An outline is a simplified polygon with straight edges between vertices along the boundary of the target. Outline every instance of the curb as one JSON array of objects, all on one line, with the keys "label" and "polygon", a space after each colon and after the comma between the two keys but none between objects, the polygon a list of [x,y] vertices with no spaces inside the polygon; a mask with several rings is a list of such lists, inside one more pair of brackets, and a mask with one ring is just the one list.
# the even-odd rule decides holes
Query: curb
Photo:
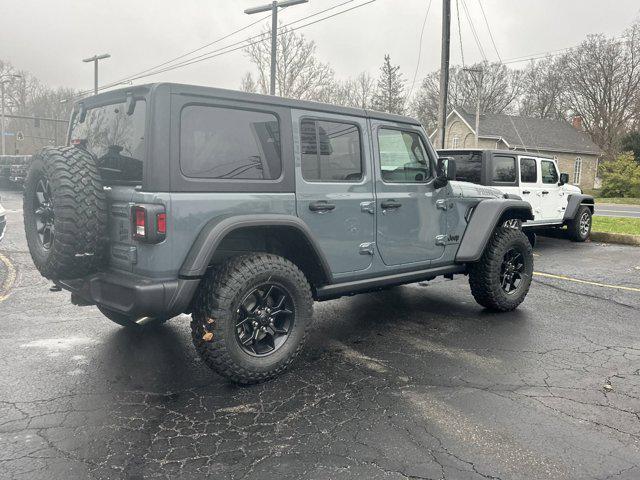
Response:
[{"label": "curb", "polygon": [[640,236],[638,235],[622,234],[616,233],[596,232],[592,231],[590,235],[591,241],[608,243],[629,245],[636,246],[640,246]]}]

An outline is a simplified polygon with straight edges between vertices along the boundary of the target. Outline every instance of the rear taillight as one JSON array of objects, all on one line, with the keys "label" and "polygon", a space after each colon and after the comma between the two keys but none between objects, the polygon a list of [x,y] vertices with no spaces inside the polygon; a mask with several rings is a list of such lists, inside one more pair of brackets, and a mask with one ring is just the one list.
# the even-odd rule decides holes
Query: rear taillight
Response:
[{"label": "rear taillight", "polygon": [[132,238],[138,241],[148,243],[158,243],[164,240],[166,236],[166,214],[164,210],[164,206],[160,205],[148,204],[150,205],[134,205],[132,208]]},{"label": "rear taillight", "polygon": [[156,229],[158,234],[166,235],[166,213],[158,213],[156,217]]},{"label": "rear taillight", "polygon": [[147,224],[146,208],[139,206],[133,206],[133,214],[134,226],[133,237],[136,239],[146,239],[147,229],[146,222]]}]

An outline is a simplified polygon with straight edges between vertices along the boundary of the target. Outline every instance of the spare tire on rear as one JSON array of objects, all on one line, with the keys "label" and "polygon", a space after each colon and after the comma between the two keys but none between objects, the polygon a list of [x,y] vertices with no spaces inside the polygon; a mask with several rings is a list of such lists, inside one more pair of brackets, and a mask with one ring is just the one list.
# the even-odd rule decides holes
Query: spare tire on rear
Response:
[{"label": "spare tire on rear", "polygon": [[89,152],[77,147],[46,147],[33,158],[24,186],[23,212],[25,233],[29,249],[35,265],[42,275],[52,280],[76,278],[95,272],[105,260],[107,215],[107,202],[96,160]]}]

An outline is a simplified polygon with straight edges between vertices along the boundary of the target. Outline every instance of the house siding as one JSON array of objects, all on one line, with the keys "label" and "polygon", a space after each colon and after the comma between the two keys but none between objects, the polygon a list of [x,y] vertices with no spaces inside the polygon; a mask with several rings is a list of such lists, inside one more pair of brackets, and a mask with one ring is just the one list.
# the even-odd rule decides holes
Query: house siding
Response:
[{"label": "house siding", "polygon": [[[582,188],[590,189],[594,188],[597,173],[598,157],[597,155],[582,153],[570,153],[545,150],[535,150],[533,153],[556,158],[561,173],[568,173],[571,184],[574,180],[574,171],[576,158],[580,157],[582,161],[581,175],[579,185]],[[454,114],[450,119],[445,132],[445,148],[451,149],[454,148],[475,148],[475,134],[459,116]],[[480,138],[478,148],[485,149],[510,149],[503,141],[483,138]],[[454,146],[454,137],[459,138],[457,147]],[[435,133],[431,138],[433,142],[435,138]]]}]

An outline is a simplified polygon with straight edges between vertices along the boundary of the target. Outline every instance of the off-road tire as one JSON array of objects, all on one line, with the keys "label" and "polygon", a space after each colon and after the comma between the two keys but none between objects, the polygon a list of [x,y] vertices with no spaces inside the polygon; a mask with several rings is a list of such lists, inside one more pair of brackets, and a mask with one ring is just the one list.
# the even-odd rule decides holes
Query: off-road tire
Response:
[{"label": "off-road tire", "polygon": [[[52,279],[65,279],[83,276],[94,272],[102,265],[106,257],[107,201],[95,159],[89,152],[76,147],[46,147],[33,157],[25,183],[23,201],[23,213],[25,233],[28,245],[34,264],[43,276]],[[54,218],[53,223],[55,232],[50,248],[46,249],[39,237],[36,224],[36,190],[38,182],[43,179],[47,180],[50,187]]]},{"label": "off-road tire", "polygon": [[[509,228],[500,227],[496,229],[492,237],[489,241],[479,261],[470,265],[469,272],[469,281],[472,294],[477,303],[491,310],[504,312],[514,310],[525,298],[531,283],[533,271],[533,256],[531,244],[522,231]],[[511,248],[515,248],[522,253],[524,260],[524,272],[522,276],[522,281],[516,290],[511,294],[507,294],[503,289],[500,282],[501,269],[504,257]]]},{"label": "off-road tire", "polygon": [[[275,377],[285,371],[301,350],[305,342],[308,331],[312,323],[313,303],[310,286],[304,274],[296,265],[284,258],[271,254],[260,253],[233,257],[215,268],[202,280],[194,302],[191,325],[193,342],[196,350],[205,364],[218,373],[236,384],[255,384]],[[247,293],[265,281],[276,282],[285,289],[293,301],[295,313],[293,325],[285,343],[271,354],[261,357],[252,356],[241,348],[236,337],[236,317],[240,303]]]},{"label": "off-road tire", "polygon": [[[570,239],[575,242],[585,242],[589,238],[592,224],[592,216],[591,209],[585,205],[580,205],[573,220],[567,222],[567,232]],[[588,224],[586,231],[583,230],[581,224],[581,220],[583,216],[587,216]]]},{"label": "off-road tire", "polygon": [[169,319],[165,318],[147,320],[145,323],[137,323],[134,318],[109,309],[98,304],[97,308],[103,315],[113,322],[128,329],[135,330],[149,329],[157,327],[165,323]]}]

